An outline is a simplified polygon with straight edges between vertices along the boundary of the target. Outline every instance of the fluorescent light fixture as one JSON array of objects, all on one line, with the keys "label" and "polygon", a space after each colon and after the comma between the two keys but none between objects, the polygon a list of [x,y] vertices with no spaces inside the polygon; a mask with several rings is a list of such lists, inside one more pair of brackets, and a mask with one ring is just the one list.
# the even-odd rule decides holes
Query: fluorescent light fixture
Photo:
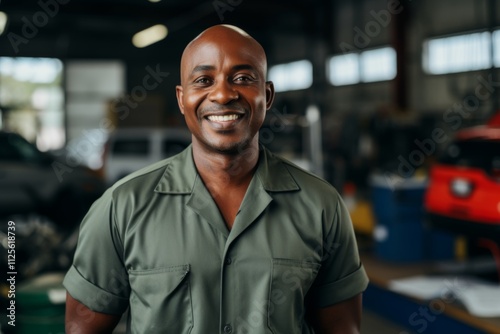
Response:
[{"label": "fluorescent light fixture", "polygon": [[163,39],[167,36],[168,30],[166,26],[161,24],[158,24],[137,33],[133,36],[132,41],[133,45],[138,48],[142,48],[146,47]]},{"label": "fluorescent light fixture", "polygon": [[160,2],[162,0],[148,0],[149,2],[154,3]]},{"label": "fluorescent light fixture", "polygon": [[0,35],[2,35],[5,29],[7,22],[7,14],[5,12],[1,12],[0,10]]}]

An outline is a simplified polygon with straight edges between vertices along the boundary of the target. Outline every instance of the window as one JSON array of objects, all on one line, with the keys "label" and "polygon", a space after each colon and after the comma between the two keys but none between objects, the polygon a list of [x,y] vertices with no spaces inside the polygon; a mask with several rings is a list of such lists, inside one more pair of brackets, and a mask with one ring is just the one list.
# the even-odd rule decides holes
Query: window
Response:
[{"label": "window", "polygon": [[359,83],[362,82],[369,82],[384,81],[394,79],[397,73],[397,63],[395,50],[391,47],[386,47],[366,51],[359,53],[353,53],[333,56],[329,59],[327,64],[329,81],[332,85],[339,86]]},{"label": "window", "polygon": [[453,73],[486,69],[491,67],[491,34],[488,32],[480,32],[450,37],[431,39],[424,42],[423,67],[426,72],[430,74],[440,74]]},{"label": "window", "polygon": [[378,49],[366,51],[361,53],[361,76],[362,82],[370,82],[390,80],[395,78],[397,72],[396,63],[397,65],[396,57],[396,53],[394,49],[390,47],[386,47]]},{"label": "window", "polygon": [[493,62],[495,67],[500,67],[500,30],[497,30],[493,32],[492,39],[494,55],[494,59]]},{"label": "window", "polygon": [[270,67],[268,75],[270,81],[274,82],[275,91],[279,92],[303,89],[309,88],[312,84],[313,80],[312,65],[310,61],[306,60],[291,62],[292,63],[281,64]]},{"label": "window", "polygon": [[46,58],[0,57],[0,106],[4,108],[0,125],[6,130],[17,132],[32,142],[36,141],[38,147],[42,150],[57,149],[63,146],[65,140],[64,127],[64,95],[62,85],[63,64],[59,59]]},{"label": "window", "polygon": [[329,74],[329,78],[331,83],[336,86],[354,84],[360,82],[359,65],[359,55],[355,53],[350,53],[352,54],[348,54],[331,57],[327,66]]},{"label": "window", "polygon": [[[71,60],[66,62],[66,76],[65,76],[67,104],[67,128],[68,142],[81,137],[83,132],[88,129],[95,129],[107,134],[110,127],[103,126],[102,119],[113,119],[107,116],[110,108],[125,91],[125,80],[126,66],[122,61],[114,60]],[[141,92],[141,102],[144,98]]]}]

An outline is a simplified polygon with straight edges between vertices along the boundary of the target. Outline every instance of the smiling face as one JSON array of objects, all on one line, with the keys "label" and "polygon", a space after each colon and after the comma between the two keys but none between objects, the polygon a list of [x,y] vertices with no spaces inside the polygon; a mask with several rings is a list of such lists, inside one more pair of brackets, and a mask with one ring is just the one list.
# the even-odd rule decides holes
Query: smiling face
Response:
[{"label": "smiling face", "polygon": [[274,89],[272,83],[265,81],[266,65],[265,53],[260,45],[252,38],[242,31],[235,27],[225,26],[216,26],[206,30],[185,48],[181,62],[181,85],[176,88],[179,107],[193,136],[193,145],[206,151],[233,154],[241,152],[250,146],[258,146],[258,132],[264,120],[266,111],[270,108],[274,97]]}]

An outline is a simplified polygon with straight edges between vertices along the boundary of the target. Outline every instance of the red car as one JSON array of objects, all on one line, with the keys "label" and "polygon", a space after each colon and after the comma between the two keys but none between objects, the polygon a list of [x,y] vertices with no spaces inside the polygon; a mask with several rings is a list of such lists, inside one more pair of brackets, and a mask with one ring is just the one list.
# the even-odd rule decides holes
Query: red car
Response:
[{"label": "red car", "polygon": [[487,125],[463,129],[458,132],[455,139],[431,170],[429,186],[425,195],[425,208],[431,224],[436,227],[440,227],[460,233],[484,237],[500,238],[500,113]]}]

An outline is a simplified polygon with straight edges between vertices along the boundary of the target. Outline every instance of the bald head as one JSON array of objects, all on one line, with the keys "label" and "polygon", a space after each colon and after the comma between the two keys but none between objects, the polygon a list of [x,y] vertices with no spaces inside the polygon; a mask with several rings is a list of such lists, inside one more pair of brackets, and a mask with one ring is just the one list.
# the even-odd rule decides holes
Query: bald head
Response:
[{"label": "bald head", "polygon": [[216,25],[208,28],[201,33],[190,42],[187,47],[194,43],[201,38],[205,36],[215,35],[227,33],[231,34],[238,35],[241,37],[243,37],[253,41],[258,44],[249,34],[240,28],[232,25],[226,25],[222,24],[220,25]]},{"label": "bald head", "polygon": [[189,43],[184,50],[181,60],[181,85],[184,80],[185,76],[192,66],[193,58],[200,62],[200,55],[209,50],[218,50],[222,58],[226,52],[233,52],[238,48],[240,53],[247,55],[252,57],[256,64],[262,72],[264,76],[267,71],[267,64],[266,55],[264,49],[256,40],[243,30],[235,26],[229,25],[216,25],[205,30]]},{"label": "bald head", "polygon": [[258,153],[258,133],[265,119],[266,111],[270,109],[274,98],[274,85],[266,80],[267,65],[265,53],[261,45],[245,32],[237,27],[219,24],[204,31],[185,47],[181,61],[181,84],[176,87],[176,94],[179,107],[193,136],[193,153],[202,151],[219,154],[239,155],[248,148]]}]

